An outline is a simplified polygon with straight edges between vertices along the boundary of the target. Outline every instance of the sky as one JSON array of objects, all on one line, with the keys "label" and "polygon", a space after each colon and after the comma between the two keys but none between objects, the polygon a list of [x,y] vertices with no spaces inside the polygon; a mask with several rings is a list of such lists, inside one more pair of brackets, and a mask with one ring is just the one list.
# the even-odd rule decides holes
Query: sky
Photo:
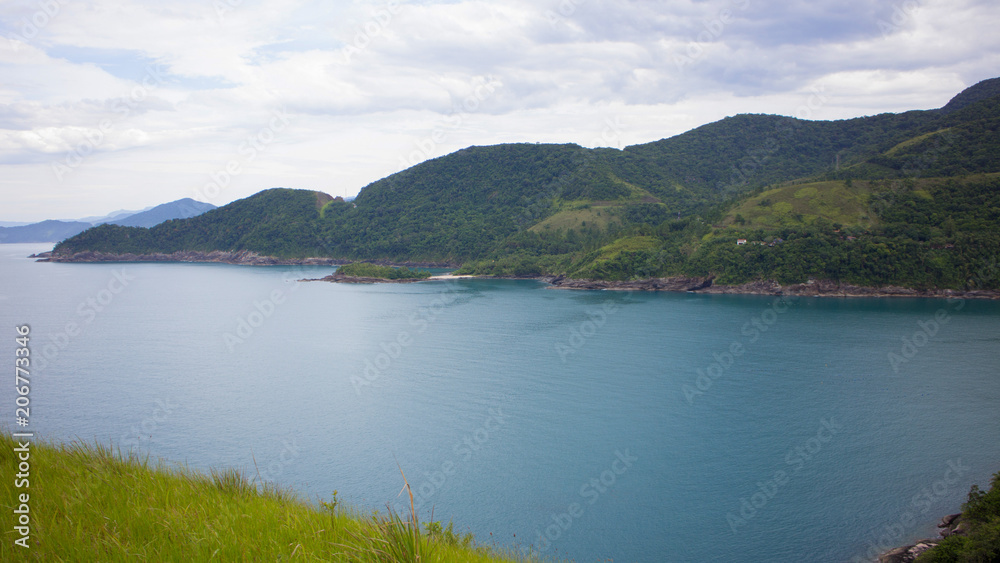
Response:
[{"label": "sky", "polygon": [[0,0],[0,221],[32,221],[100,216],[118,209],[139,209],[186,197],[221,205],[271,187],[312,189],[351,197],[369,183],[418,163],[470,146],[517,142],[562,143],[619,148],[669,137],[734,114],[765,113],[824,120],[939,107],[967,86],[1000,75],[1000,4],[993,0],[800,0],[401,0],[397,1],[193,0]]}]

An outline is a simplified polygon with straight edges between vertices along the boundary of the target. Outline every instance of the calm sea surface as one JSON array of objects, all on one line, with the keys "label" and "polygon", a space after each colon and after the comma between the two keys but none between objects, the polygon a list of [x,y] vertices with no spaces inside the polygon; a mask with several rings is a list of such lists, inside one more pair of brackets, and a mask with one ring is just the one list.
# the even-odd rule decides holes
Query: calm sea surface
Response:
[{"label": "calm sea surface", "polygon": [[[365,510],[401,505],[399,463],[415,490],[421,513],[475,534],[479,541],[587,562],[737,561],[848,561],[869,555],[879,543],[894,545],[932,535],[939,516],[958,510],[973,482],[983,486],[1000,467],[1000,302],[892,299],[803,299],[785,302],[766,297],[558,291],[536,282],[471,280],[358,286],[294,281],[327,274],[332,268],[258,267],[198,264],[48,264],[24,258],[51,245],[0,245],[1,360],[12,366],[16,324],[30,323],[32,351],[31,428],[48,440],[112,442],[198,469],[230,466],[295,489],[312,500],[337,496]],[[0,386],[4,428],[14,428],[13,383]]]}]

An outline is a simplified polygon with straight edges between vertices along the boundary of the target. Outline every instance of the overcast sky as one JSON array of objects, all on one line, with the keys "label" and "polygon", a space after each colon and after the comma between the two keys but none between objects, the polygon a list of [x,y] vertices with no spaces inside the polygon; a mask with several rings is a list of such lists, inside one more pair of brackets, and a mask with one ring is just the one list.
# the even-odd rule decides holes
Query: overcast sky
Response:
[{"label": "overcast sky", "polygon": [[572,143],[616,147],[658,140],[737,113],[770,113],[826,120],[941,106],[962,89],[1000,74],[1000,4],[995,0],[823,0],[780,2],[773,0],[404,0],[399,2],[252,0],[137,1],[133,0],[0,0],[0,220],[23,221],[102,215],[116,209],[138,209],[186,197],[221,205],[271,187],[309,188],[349,197],[371,182],[413,164],[469,146],[514,142]]}]

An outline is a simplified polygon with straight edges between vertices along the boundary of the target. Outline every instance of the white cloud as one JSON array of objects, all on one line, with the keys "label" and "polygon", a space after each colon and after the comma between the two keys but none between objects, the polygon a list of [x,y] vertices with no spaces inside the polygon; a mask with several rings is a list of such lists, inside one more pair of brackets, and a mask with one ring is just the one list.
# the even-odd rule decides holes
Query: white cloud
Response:
[{"label": "white cloud", "polygon": [[[684,0],[669,3],[634,0],[479,0],[367,1],[189,0],[184,2],[57,0],[59,12],[40,16],[37,2],[10,2],[0,10],[0,202],[6,221],[102,214],[113,208],[139,208],[183,197],[196,197],[233,161],[240,167],[211,202],[219,204],[277,185],[317,189],[346,196],[405,165],[468,146],[510,142],[574,142],[587,146],[619,146],[654,141],[739,112],[794,114],[819,90],[825,101],[811,113],[815,119],[834,119],[942,105],[961,89],[994,75],[1000,61],[1000,38],[991,30],[1000,10],[992,1],[899,0],[896,4],[849,0],[787,3],[768,0]],[[255,151],[240,150],[269,127],[275,111],[288,116],[288,125]],[[102,138],[78,165],[60,177],[53,169],[98,135]],[[149,65],[159,79],[143,88]],[[43,23],[33,31],[24,25],[34,18]]]}]

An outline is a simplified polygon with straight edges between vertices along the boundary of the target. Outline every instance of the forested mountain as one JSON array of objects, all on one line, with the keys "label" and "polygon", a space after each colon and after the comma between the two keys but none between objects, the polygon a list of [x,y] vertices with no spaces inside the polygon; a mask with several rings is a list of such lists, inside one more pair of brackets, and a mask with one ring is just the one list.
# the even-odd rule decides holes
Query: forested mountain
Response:
[{"label": "forested mountain", "polygon": [[619,149],[585,149],[576,145],[511,144],[468,148],[409,168],[366,186],[352,203],[315,192],[272,189],[190,219],[171,221],[147,230],[103,225],[57,245],[58,255],[91,250],[115,253],[173,252],[179,250],[247,250],[286,258],[318,256],[360,260],[450,262],[470,272],[523,275],[558,273],[581,277],[622,279],[683,274],[710,275],[731,284],[760,278],[792,282],[817,277],[867,284],[956,287],[967,284],[974,265],[1000,250],[995,232],[1000,224],[1000,183],[992,173],[1000,172],[1000,80],[992,79],[968,89],[939,110],[887,114],[836,121],[810,121],[771,115],[736,115],[665,140]]},{"label": "forested mountain", "polygon": [[109,224],[97,226],[59,244],[53,249],[58,253],[91,250],[108,252],[141,254],[159,252],[170,253],[181,250],[211,251],[216,250],[251,250],[262,254],[286,257],[295,257],[325,255],[317,235],[317,221],[322,205],[332,200],[329,195],[310,191],[275,188],[212,210],[192,218],[166,221],[151,228],[131,227]]}]

